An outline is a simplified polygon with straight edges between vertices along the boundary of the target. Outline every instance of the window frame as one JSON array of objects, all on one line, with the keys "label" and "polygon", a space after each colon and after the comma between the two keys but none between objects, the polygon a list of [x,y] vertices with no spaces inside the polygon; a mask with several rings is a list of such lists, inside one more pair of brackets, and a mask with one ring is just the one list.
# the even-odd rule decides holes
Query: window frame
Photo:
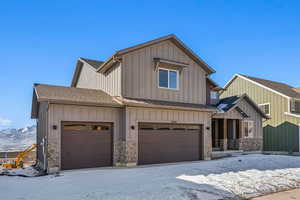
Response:
[{"label": "window frame", "polygon": [[[244,120],[243,123],[248,123],[247,124],[247,129],[248,133],[247,131],[247,135],[246,137],[246,132],[244,132],[243,136],[244,134],[244,138],[254,138],[254,120]],[[252,135],[249,135],[249,126],[250,128],[249,124],[252,123]],[[243,126],[244,131],[245,131],[245,124]]]},{"label": "window frame", "polygon": [[[158,82],[157,80],[158,88],[163,89],[175,90],[179,90],[179,70],[165,68],[159,67],[157,72],[157,76]],[[168,87],[161,87],[160,84],[160,78],[159,74],[160,70],[164,70],[168,72],[168,78],[167,83],[168,81]],[[170,72],[175,72],[177,73],[176,78],[176,88],[170,88]]]},{"label": "window frame", "polygon": [[[217,91],[210,91],[210,98],[214,100],[219,99],[219,95]],[[211,97],[214,96],[211,94],[214,94],[216,98]]]},{"label": "window frame", "polygon": [[[268,103],[258,104],[259,108],[261,106],[269,105],[269,113],[267,114],[268,113],[264,113],[268,116],[272,115],[271,114],[271,105],[268,101]],[[263,109],[263,111],[264,111],[264,110]]]}]

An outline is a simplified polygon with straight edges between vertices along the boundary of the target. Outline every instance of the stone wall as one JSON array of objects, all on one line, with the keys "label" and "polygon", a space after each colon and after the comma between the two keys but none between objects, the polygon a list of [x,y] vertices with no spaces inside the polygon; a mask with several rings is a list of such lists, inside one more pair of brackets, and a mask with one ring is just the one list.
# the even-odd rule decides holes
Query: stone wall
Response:
[{"label": "stone wall", "polygon": [[242,138],[238,139],[234,139],[228,140],[228,150],[235,150],[252,151],[261,151],[263,147],[263,139],[261,138]]},{"label": "stone wall", "polygon": [[263,139],[261,138],[242,138],[240,139],[239,140],[239,148],[240,150],[249,151],[262,151],[263,147]]},{"label": "stone wall", "polygon": [[228,150],[240,150],[240,146],[239,139],[228,139]]},{"label": "stone wall", "polygon": [[226,151],[228,148],[228,140],[226,139],[220,139],[219,141],[220,145],[219,143],[220,147],[220,148],[222,151]]}]

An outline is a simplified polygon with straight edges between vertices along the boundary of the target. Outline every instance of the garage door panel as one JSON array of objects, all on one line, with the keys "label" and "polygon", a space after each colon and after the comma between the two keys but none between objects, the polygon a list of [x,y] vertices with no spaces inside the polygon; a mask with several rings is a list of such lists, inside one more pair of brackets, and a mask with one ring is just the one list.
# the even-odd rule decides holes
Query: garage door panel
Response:
[{"label": "garage door panel", "polygon": [[[64,129],[64,123],[62,133],[61,168],[64,169],[68,169],[85,168],[107,166],[112,166],[112,131],[111,124],[107,123],[106,124],[86,123],[75,123],[67,122],[67,128]],[[104,130],[100,130],[104,128]]]},{"label": "garage door panel", "polygon": [[[181,125],[155,124],[152,126],[148,124],[141,124],[141,127],[147,127],[147,130],[139,130],[139,164],[149,164],[160,163],[173,162],[186,161],[199,160],[201,156],[201,136],[200,127],[196,130],[188,130],[188,127],[185,125]],[[182,130],[171,130],[175,127],[180,127]],[[164,130],[154,130],[158,127],[163,127]],[[191,126],[195,129],[195,124]],[[155,127],[151,130],[148,130],[152,128],[150,127]],[[183,126],[186,129],[182,129]]]}]

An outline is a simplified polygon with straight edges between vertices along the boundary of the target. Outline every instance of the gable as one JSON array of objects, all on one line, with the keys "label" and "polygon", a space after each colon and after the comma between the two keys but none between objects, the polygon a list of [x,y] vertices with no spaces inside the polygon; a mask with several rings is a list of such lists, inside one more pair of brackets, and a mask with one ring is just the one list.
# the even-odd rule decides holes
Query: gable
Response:
[{"label": "gable", "polygon": [[264,116],[258,111],[256,107],[255,107],[245,99],[243,99],[239,102],[238,106],[241,110],[247,114],[249,119],[257,119],[261,120],[263,118],[268,119],[268,117],[264,115]]},{"label": "gable", "polygon": [[252,83],[259,87],[263,88],[271,92],[286,98],[293,98],[300,99],[300,94],[297,90],[297,89],[290,86],[286,84],[278,82],[268,80],[264,79],[247,76],[245,75],[237,74],[233,76],[233,77],[224,87],[225,89],[229,87],[232,83],[234,81],[238,78],[240,78]]},{"label": "gable", "polygon": [[[165,101],[171,101],[201,104],[206,104],[206,71],[202,68],[180,49],[170,41],[165,41],[127,53],[122,56],[122,95],[126,97],[149,99],[153,99]],[[154,58],[160,58],[173,61],[177,63],[185,63],[187,64],[181,72],[179,72],[178,83],[179,87],[175,90],[165,89],[158,87],[158,72]]]},{"label": "gable", "polygon": [[121,50],[118,51],[101,66],[98,70],[100,72],[104,72],[108,70],[113,64],[115,62],[119,62],[121,57],[122,56],[129,53],[139,50],[143,48],[150,47],[164,42],[167,41],[171,42],[185,54],[202,68],[207,74],[211,74],[215,72],[215,71],[197,55],[181,41],[174,35],[168,35],[164,37],[163,37],[153,40],[131,47]]}]

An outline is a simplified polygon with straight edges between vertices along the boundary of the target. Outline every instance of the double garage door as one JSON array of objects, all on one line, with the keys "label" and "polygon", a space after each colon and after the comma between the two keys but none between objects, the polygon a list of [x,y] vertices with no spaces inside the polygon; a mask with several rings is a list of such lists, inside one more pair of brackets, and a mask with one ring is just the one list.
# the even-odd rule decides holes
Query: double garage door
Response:
[{"label": "double garage door", "polygon": [[138,158],[138,164],[144,164],[166,163],[170,162],[191,161],[200,160],[202,156],[202,126],[198,125],[191,125],[169,124],[159,124],[143,123],[139,125],[139,131]]},{"label": "double garage door", "polygon": [[[164,124],[141,123],[139,124],[138,143],[138,165],[149,164],[175,162],[200,160],[202,156],[202,125],[196,125]],[[61,147],[61,167],[63,170],[68,169],[89,168],[96,167],[112,166],[113,144],[113,138],[112,123],[93,123],[71,122],[62,122]]]}]

